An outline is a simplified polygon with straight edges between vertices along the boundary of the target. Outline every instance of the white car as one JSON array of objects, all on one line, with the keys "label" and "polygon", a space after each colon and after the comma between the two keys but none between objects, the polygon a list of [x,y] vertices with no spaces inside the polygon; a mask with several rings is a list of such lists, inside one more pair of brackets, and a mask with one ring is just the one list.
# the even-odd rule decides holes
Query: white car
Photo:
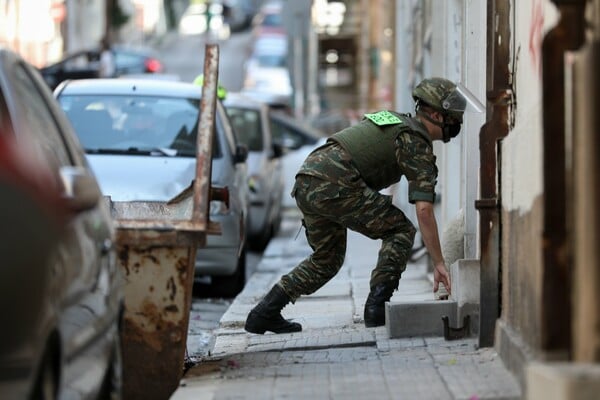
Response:
[{"label": "white car", "polygon": [[[85,150],[89,161],[98,178],[103,193],[116,201],[169,201],[190,186],[195,176],[196,160],[196,144],[201,96],[198,86],[188,83],[141,79],[94,79],[65,82],[56,89],[55,94],[70,120]],[[221,224],[222,235],[208,235],[206,245],[198,249],[195,274],[197,281],[209,276],[214,286],[224,297],[233,297],[244,288],[246,273],[246,230],[248,207],[247,148],[238,142],[221,102],[217,100],[212,158],[211,185],[228,189],[228,201],[210,201],[210,220]]]},{"label": "white car", "polygon": [[281,160],[283,152],[281,145],[274,142],[271,132],[269,117],[270,110],[267,104],[247,97],[238,93],[228,93],[224,100],[224,104],[239,141],[248,147],[248,183],[250,195],[248,222],[248,240],[251,247],[257,250],[264,250],[269,241],[278,231],[282,217],[282,199],[284,187]]},{"label": "white car", "polygon": [[289,103],[291,97],[293,92],[289,70],[287,63],[288,49],[287,37],[284,35],[266,35],[257,38],[254,44],[252,52],[245,64],[245,74],[243,88],[243,92],[255,92],[267,95],[280,97],[284,102]]}]

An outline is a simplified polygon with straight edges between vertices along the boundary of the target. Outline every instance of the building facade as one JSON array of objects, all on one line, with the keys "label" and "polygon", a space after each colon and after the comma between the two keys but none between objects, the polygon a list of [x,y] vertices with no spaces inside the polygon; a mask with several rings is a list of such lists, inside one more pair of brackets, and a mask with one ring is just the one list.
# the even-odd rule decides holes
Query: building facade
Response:
[{"label": "building facade", "polygon": [[[600,1],[533,0],[528,2],[492,0],[486,2],[465,0],[436,1],[396,0],[395,5],[395,109],[405,110],[411,105],[410,90],[424,76],[440,76],[462,82],[487,105],[485,114],[465,114],[466,121],[459,139],[437,149],[440,172],[439,187],[442,200],[439,211],[442,228],[456,215],[464,215],[464,258],[479,262],[480,280],[479,322],[478,333],[481,346],[495,346],[507,365],[527,388],[528,398],[540,398],[543,389],[586,378],[589,385],[598,385],[600,353],[600,293],[596,289],[600,281],[598,242],[599,237],[598,196],[599,123],[596,110],[599,91],[597,74]],[[567,398],[584,398],[571,390]]]},{"label": "building facade", "polygon": [[[67,53],[98,46],[101,38],[108,34],[113,43],[125,43],[135,45],[144,45],[150,38],[164,34],[167,30],[163,0],[0,0],[0,44],[15,51],[32,64],[39,67],[58,61]],[[126,23],[115,28],[110,25],[112,7],[118,7],[120,13],[126,17]]]}]

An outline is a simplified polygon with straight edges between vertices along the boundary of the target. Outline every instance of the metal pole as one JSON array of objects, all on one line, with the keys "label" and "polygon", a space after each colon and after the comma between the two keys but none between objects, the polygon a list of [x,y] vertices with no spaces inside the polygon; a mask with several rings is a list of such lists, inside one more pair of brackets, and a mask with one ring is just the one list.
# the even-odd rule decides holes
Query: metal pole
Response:
[{"label": "metal pole", "polygon": [[215,44],[207,44],[205,49],[204,78],[202,88],[202,95],[200,109],[200,119],[198,127],[196,161],[196,174],[194,182],[194,197],[192,221],[198,221],[207,220],[209,201],[209,194],[212,159],[212,155],[211,151],[212,147],[214,132],[218,79],[219,47]]}]

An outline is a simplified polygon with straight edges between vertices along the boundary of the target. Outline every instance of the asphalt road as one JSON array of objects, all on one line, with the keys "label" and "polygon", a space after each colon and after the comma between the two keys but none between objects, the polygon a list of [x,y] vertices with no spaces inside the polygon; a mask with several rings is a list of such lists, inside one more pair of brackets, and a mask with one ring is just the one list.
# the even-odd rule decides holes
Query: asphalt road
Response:
[{"label": "asphalt road", "polygon": [[[181,80],[189,82],[193,81],[195,77],[203,72],[204,64],[205,46],[208,39],[203,35],[193,35],[183,36],[173,33],[164,39],[159,46],[160,53],[165,65],[166,73],[178,75]],[[250,51],[251,35],[249,31],[232,34],[229,39],[215,42],[219,47],[219,81],[230,91],[239,91],[243,84],[243,66]]]},{"label": "asphalt road", "polygon": [[[221,317],[227,310],[233,299],[220,297],[218,292],[218,288],[214,287],[209,283],[202,283],[200,284],[195,284],[190,315],[187,345],[188,357],[190,361],[194,362],[200,358],[207,355],[212,345],[213,334],[214,330],[218,328]],[[248,252],[246,261],[247,267],[246,274],[248,277],[253,274],[262,257],[262,253]]]}]

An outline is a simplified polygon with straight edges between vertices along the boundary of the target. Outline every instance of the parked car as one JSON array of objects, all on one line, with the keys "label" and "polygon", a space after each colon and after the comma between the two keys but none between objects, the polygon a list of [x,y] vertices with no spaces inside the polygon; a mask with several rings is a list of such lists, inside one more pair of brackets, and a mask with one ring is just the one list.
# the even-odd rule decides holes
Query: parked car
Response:
[{"label": "parked car", "polygon": [[287,36],[282,34],[273,34],[257,37],[253,44],[251,54],[244,65],[244,73],[243,92],[250,96],[256,97],[259,96],[272,98],[268,102],[276,102],[287,105],[291,104],[291,97],[293,93],[290,74],[287,62],[288,58],[288,43]]},{"label": "parked car", "polygon": [[240,141],[247,146],[249,152],[248,159],[248,183],[250,191],[250,206],[248,218],[248,240],[252,248],[258,250],[264,250],[270,240],[278,231],[282,217],[282,199],[284,184],[283,180],[281,158],[283,151],[281,145],[273,141],[269,119],[269,107],[264,103],[252,99],[238,93],[228,93],[224,101],[227,112]]},{"label": "parked car", "polygon": [[123,308],[123,278],[119,271],[113,246],[114,230],[110,214],[97,182],[68,120],[37,70],[11,51],[0,48],[0,194],[0,255],[0,312],[4,319],[0,333],[0,392],[5,399],[121,398],[121,380],[120,321]]},{"label": "parked car", "polygon": [[[121,79],[92,79],[65,82],[56,89],[55,94],[77,132],[104,194],[116,201],[168,201],[189,187],[195,175],[196,157],[196,139],[198,126],[201,91],[196,84],[155,80]],[[222,235],[208,235],[206,246],[198,250],[196,264],[196,279],[207,275],[224,296],[235,296],[245,285],[246,251],[246,222],[248,214],[247,148],[238,142],[221,102],[217,101],[212,158],[212,185],[228,189],[229,204],[216,200],[210,201],[210,219],[221,224]]]},{"label": "parked car", "polygon": [[285,35],[287,31],[284,23],[283,12],[283,2],[280,0],[269,0],[264,2],[260,7],[252,22],[252,31],[254,36],[257,37],[263,34],[278,34]]},{"label": "parked car", "polygon": [[282,202],[284,207],[296,207],[294,199],[290,196],[295,180],[295,176],[304,161],[310,152],[326,142],[326,135],[319,130],[281,111],[270,111],[270,123],[272,136],[274,141],[284,148],[284,154],[281,159],[284,184],[284,193]]},{"label": "parked car", "polygon": [[[68,55],[56,63],[47,66],[40,69],[40,72],[51,89],[55,89],[62,81],[69,79],[99,78],[100,56],[101,48],[94,48],[76,52]],[[153,49],[120,45],[115,45],[110,48],[114,55],[115,69],[115,77],[126,75],[163,73],[165,69],[162,61]]]}]

